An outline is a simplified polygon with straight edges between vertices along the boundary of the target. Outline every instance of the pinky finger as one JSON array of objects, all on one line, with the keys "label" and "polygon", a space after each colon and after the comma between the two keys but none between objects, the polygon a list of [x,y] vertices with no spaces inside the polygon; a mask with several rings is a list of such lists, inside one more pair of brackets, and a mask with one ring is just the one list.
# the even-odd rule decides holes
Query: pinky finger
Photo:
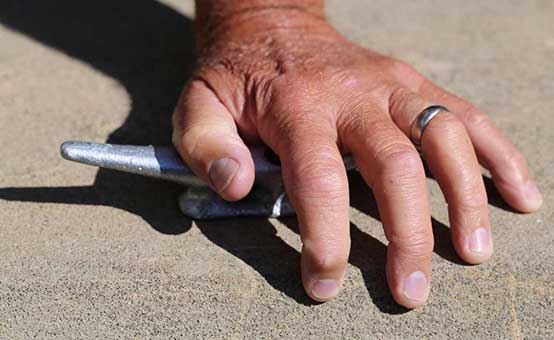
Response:
[{"label": "pinky finger", "polygon": [[421,87],[419,93],[430,100],[445,106],[458,115],[464,124],[470,136],[480,163],[490,171],[495,185],[506,202],[515,209],[522,212],[532,212],[537,210],[541,207],[543,200],[542,196],[536,184],[532,179],[525,158],[501,132],[485,114],[464,100],[443,90],[429,81],[425,81]]}]

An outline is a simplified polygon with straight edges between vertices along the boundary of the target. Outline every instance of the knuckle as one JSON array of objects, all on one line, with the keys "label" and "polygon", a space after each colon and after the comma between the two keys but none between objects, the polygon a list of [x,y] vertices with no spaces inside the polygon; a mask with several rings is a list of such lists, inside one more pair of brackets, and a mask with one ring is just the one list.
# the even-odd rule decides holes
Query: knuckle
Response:
[{"label": "knuckle", "polygon": [[477,224],[481,221],[483,214],[487,209],[488,200],[484,190],[473,191],[475,192],[468,191],[460,196],[454,204],[449,203],[449,208],[452,224],[462,226],[472,226]]},{"label": "knuckle", "polygon": [[305,105],[316,101],[316,99],[328,92],[324,90],[325,82],[320,79],[312,79],[312,77],[304,75],[290,75],[288,76],[283,76],[272,80],[272,88],[273,94],[272,98],[275,102],[276,105],[283,106],[290,109],[286,111],[297,111],[297,105]]},{"label": "knuckle", "polygon": [[309,109],[308,105],[304,102],[299,102],[294,111],[286,111],[286,114],[278,124],[278,130],[281,130],[282,134],[292,142],[299,140],[306,139],[306,136],[312,136],[321,139],[331,140],[334,135],[334,129],[332,128],[332,124],[327,124],[326,120],[320,115]]},{"label": "knuckle", "polygon": [[307,150],[302,152],[298,152],[298,163],[301,163],[296,168],[296,174],[303,177],[310,178],[318,178],[328,172],[335,172],[339,163],[338,157],[334,155],[334,150],[325,150],[319,149],[316,151],[310,148]]},{"label": "knuckle", "polygon": [[396,79],[400,80],[404,84],[408,85],[412,89],[417,89],[421,85],[424,80],[423,76],[411,65],[403,61],[396,59],[391,58],[387,58],[388,69]]},{"label": "knuckle", "polygon": [[393,134],[393,129],[394,127],[390,122],[383,119],[376,119],[380,113],[373,105],[368,108],[362,107],[358,110],[352,110],[350,114],[341,116],[341,119],[337,122],[338,128],[341,133],[341,139],[347,140],[351,140],[352,144],[359,144],[361,145],[369,143],[375,131],[379,131],[384,135]]},{"label": "knuckle", "polygon": [[388,58],[389,68],[394,72],[400,75],[404,75],[409,74],[416,72],[417,72],[414,67],[407,63],[401,60],[393,58]]},{"label": "knuckle", "polygon": [[389,111],[394,115],[398,115],[398,113],[403,112],[409,111],[406,107],[411,103],[417,103],[422,101],[419,95],[402,86],[396,86],[391,92],[389,98]]},{"label": "knuckle", "polygon": [[422,166],[420,157],[413,145],[399,142],[395,142],[386,146],[381,152],[381,163],[383,168],[389,171],[397,169],[407,173],[417,174]]},{"label": "knuckle", "polygon": [[310,264],[310,270],[316,272],[331,272],[342,269],[348,260],[350,245],[350,239],[340,240],[311,240],[303,239],[303,247],[302,252],[309,258]]},{"label": "knuckle", "polygon": [[187,157],[195,158],[194,155],[198,153],[198,148],[201,136],[205,135],[205,129],[198,127],[193,128],[184,128],[179,135],[174,134],[174,144],[176,144],[178,149]]},{"label": "knuckle", "polygon": [[296,162],[296,166],[292,166],[291,173],[289,177],[289,188],[298,196],[305,198],[315,198],[319,200],[323,197],[330,202],[335,198],[343,197],[347,191],[346,176],[341,168],[342,161],[329,152],[319,150],[318,153],[313,152],[310,156],[301,154]]},{"label": "knuckle", "polygon": [[513,147],[510,147],[508,151],[504,153],[506,166],[507,167],[518,169],[526,165],[526,159],[523,154]]},{"label": "knuckle", "polygon": [[413,196],[418,194],[422,186],[422,182],[425,178],[425,173],[418,153],[412,150],[399,149],[392,152],[386,156],[385,160],[378,170],[377,177],[374,179],[378,181],[371,184],[376,188],[381,188],[378,190],[384,190],[388,187],[391,190],[399,190],[405,195]]},{"label": "knuckle", "polygon": [[[394,187],[402,187],[406,192],[416,190],[414,184],[425,178],[425,172],[419,156],[412,144],[396,143],[388,146],[382,153],[381,159],[377,175],[374,179],[380,186],[387,185],[394,185]],[[371,184],[377,185],[375,182]]]},{"label": "knuckle", "polygon": [[486,114],[469,104],[466,104],[467,108],[462,112],[464,112],[462,116],[467,125],[477,127],[485,127],[489,126],[491,122],[489,118]]},{"label": "knuckle", "polygon": [[355,89],[362,88],[364,84],[363,79],[358,72],[354,72],[350,69],[343,69],[343,70],[331,72],[328,77],[330,83],[339,85],[345,88]]},{"label": "knuckle", "polygon": [[185,124],[186,119],[187,111],[184,106],[184,102],[186,101],[187,95],[186,96],[184,90],[180,97],[174,110],[172,114],[172,127],[174,131],[177,130],[180,132]]},{"label": "knuckle", "polygon": [[214,121],[202,121],[182,127],[184,128],[178,132],[174,132],[172,138],[174,145],[185,155],[193,159],[202,159],[209,155],[206,153],[215,145],[223,144],[232,145],[232,147],[242,147],[243,143],[237,135],[228,129],[227,125]]},{"label": "knuckle", "polygon": [[483,188],[473,188],[468,190],[462,194],[460,200],[457,202],[456,207],[460,212],[465,213],[480,212],[486,207],[488,203],[488,199],[486,194]]},{"label": "knuckle", "polygon": [[413,230],[408,232],[404,235],[397,235],[390,240],[391,244],[399,251],[405,254],[410,257],[415,258],[425,258],[429,256],[432,252],[434,247],[434,242],[432,234],[428,232],[421,230]]},{"label": "knuckle", "polygon": [[322,112],[320,109],[314,110],[315,104],[310,104],[309,100],[296,99],[288,101],[283,105],[277,105],[264,120],[260,127],[271,140],[277,149],[287,150],[300,142],[311,143],[310,137],[316,138],[323,142],[335,142],[337,138],[337,131],[334,118],[330,115]]},{"label": "knuckle", "polygon": [[390,196],[397,196],[414,201],[420,199],[422,195],[426,195],[425,186],[425,173],[418,153],[409,149],[399,148],[387,155],[383,164],[379,165],[376,172],[376,176],[372,178],[369,184],[375,192],[386,193]]},{"label": "knuckle", "polygon": [[525,156],[512,145],[508,144],[503,149],[498,152],[499,156],[492,162],[489,168],[497,184],[506,185],[513,185],[513,183],[520,183],[525,182],[529,179],[528,165]]},{"label": "knuckle", "polygon": [[204,81],[198,79],[194,79],[189,82],[185,87],[183,91],[183,95],[185,96],[190,95],[195,92],[198,91],[202,91],[206,89],[206,85]]}]

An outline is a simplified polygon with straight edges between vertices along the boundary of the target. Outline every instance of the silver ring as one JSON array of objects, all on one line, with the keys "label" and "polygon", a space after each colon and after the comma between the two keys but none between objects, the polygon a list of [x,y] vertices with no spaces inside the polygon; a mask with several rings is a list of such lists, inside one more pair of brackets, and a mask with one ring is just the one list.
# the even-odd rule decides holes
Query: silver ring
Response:
[{"label": "silver ring", "polygon": [[448,109],[442,106],[434,105],[435,106],[430,106],[423,110],[416,118],[412,124],[410,130],[410,138],[413,144],[418,147],[420,146],[421,142],[422,135],[425,128],[429,123],[432,119],[442,112],[450,112]]}]

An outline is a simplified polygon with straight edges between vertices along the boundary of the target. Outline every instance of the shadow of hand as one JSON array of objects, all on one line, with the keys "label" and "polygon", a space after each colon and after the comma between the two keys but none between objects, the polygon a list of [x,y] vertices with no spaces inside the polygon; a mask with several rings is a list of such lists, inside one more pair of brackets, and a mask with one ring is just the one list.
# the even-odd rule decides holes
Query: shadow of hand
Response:
[{"label": "shadow of hand", "polygon": [[[125,122],[108,137],[107,143],[167,145],[171,143],[171,113],[194,62],[191,20],[166,5],[151,0],[87,1],[60,0],[54,1],[6,0],[0,2],[0,23],[37,41],[86,63],[116,80],[123,85],[131,97],[132,107]],[[109,205],[139,215],[160,232],[172,234],[185,232],[192,223],[178,212],[175,196],[180,190],[177,186],[106,170],[99,170],[93,186],[77,187],[0,188],[0,198],[21,201],[102,205]]]}]

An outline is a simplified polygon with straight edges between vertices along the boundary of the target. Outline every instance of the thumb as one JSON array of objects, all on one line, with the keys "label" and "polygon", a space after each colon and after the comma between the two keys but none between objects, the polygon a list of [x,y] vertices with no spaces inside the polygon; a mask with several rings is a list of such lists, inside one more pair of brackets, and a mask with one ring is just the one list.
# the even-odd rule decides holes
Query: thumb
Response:
[{"label": "thumb", "polygon": [[202,81],[193,81],[185,89],[173,115],[173,142],[178,152],[194,173],[208,183],[223,199],[231,201],[239,200],[248,194],[252,187],[255,175],[253,159],[249,150],[240,137],[233,117],[212,91]]}]

